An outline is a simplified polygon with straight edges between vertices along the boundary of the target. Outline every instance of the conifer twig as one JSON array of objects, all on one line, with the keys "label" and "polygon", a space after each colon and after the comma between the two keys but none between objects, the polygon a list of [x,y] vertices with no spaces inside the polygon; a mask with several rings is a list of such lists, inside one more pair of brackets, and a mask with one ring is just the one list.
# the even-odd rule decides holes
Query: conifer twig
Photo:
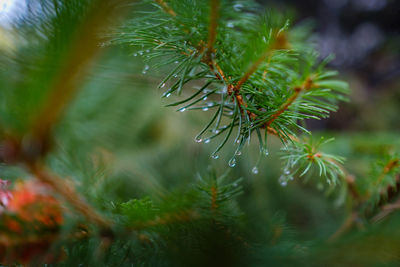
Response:
[{"label": "conifer twig", "polygon": [[350,215],[344,222],[340,228],[328,239],[328,242],[332,242],[336,240],[345,233],[349,231],[354,225],[358,217],[358,213],[354,211],[350,214]]},{"label": "conifer twig", "polygon": [[305,82],[299,87],[295,87],[292,94],[280,107],[267,121],[264,125],[265,127],[269,127],[275,120],[293,104],[303,90],[307,90],[313,87],[313,82],[311,78],[307,78]]},{"label": "conifer twig", "polygon": [[[218,64],[208,53],[215,52],[214,44],[216,39],[217,31],[218,10],[220,5],[219,0],[211,0],[211,8],[209,29],[208,40],[206,46],[202,40],[197,47],[198,52],[202,52],[207,47],[207,56],[202,59],[203,62],[210,67],[210,69],[218,80],[223,80],[227,86],[227,91],[228,95],[234,95],[239,106],[240,113],[243,114],[243,108],[249,107],[240,94],[240,88],[250,77],[266,59],[271,57],[271,50],[287,48],[288,44],[286,36],[282,32],[278,32],[275,42],[266,49],[262,55],[253,63],[249,69],[238,82],[235,86],[227,78],[223,70]],[[269,133],[276,136],[280,136],[278,132],[269,125],[292,104],[299,94],[301,92],[297,92],[295,87],[295,93],[289,98],[287,103],[281,106],[282,110],[278,110],[276,115],[275,113],[270,121],[261,126]],[[171,8],[162,0],[155,0],[163,9],[168,14],[176,18],[176,12]],[[301,90],[311,88],[312,84],[311,79],[307,79],[305,83],[302,85]],[[257,115],[254,113],[248,110],[247,113],[252,120],[256,119]],[[287,136],[292,140],[296,140],[295,136]]]},{"label": "conifer twig", "polygon": [[380,184],[384,178],[386,174],[390,172],[393,168],[395,168],[400,165],[400,159],[392,159],[387,163],[383,169],[382,173],[381,174],[378,178],[376,182],[375,181],[375,186]]},{"label": "conifer twig", "polygon": [[257,71],[258,67],[267,59],[270,54],[270,50],[268,48],[250,67],[248,70],[242,77],[238,82],[235,87],[235,90],[240,90],[240,87],[249,79],[252,74]]},{"label": "conifer twig", "polygon": [[99,214],[88,204],[82,198],[80,194],[76,192],[75,188],[71,184],[49,172],[46,168],[39,163],[27,163],[27,166],[30,172],[40,181],[50,186],[54,191],[62,196],[75,209],[88,220],[102,227],[110,228],[111,222],[103,217]]}]

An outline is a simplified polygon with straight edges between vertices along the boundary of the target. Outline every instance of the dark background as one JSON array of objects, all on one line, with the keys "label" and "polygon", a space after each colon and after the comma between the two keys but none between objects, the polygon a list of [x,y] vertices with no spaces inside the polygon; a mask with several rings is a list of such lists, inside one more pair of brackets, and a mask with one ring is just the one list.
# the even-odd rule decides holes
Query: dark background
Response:
[{"label": "dark background", "polygon": [[276,1],[258,0],[266,6],[291,7],[295,14],[295,20],[294,24],[303,22],[307,20],[312,20],[315,27],[315,31],[319,36],[317,44],[322,58],[334,53],[335,59],[330,63],[331,67],[339,70],[344,79],[349,82],[352,90],[351,99],[351,104],[342,104],[338,112],[328,120],[318,121],[309,121],[309,126],[317,129],[363,131],[400,131],[400,1],[393,0],[288,0]]}]

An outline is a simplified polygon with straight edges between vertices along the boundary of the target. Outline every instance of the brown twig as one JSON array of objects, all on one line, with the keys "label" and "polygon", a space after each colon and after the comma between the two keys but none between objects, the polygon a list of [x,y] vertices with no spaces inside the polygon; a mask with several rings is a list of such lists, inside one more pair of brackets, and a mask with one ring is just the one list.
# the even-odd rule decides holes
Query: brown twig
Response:
[{"label": "brown twig", "polygon": [[400,197],[398,200],[393,203],[392,203],[385,205],[382,207],[380,212],[373,217],[372,217],[371,221],[374,223],[376,223],[380,221],[395,211],[400,209]]},{"label": "brown twig", "polygon": [[210,19],[208,35],[207,48],[207,50],[210,57],[212,52],[214,52],[214,50],[213,46],[216,40],[219,12],[220,1],[218,0],[211,0],[211,4]]},{"label": "brown twig", "polygon": [[26,165],[28,169],[37,179],[46,184],[50,186],[54,191],[62,196],[69,204],[89,221],[94,223],[102,227],[106,228],[110,228],[111,222],[99,214],[85,201],[83,199],[80,194],[76,192],[75,187],[71,184],[51,173],[43,166],[39,163],[27,163]]},{"label": "brown twig", "polygon": [[253,73],[257,71],[258,67],[267,59],[271,52],[268,48],[250,67],[248,70],[237,83],[235,87],[236,90],[240,90],[240,88],[250,77]]},{"label": "brown twig", "polygon": [[168,5],[164,0],[155,0],[163,9],[166,13],[170,14],[170,15],[175,17],[176,15],[175,11],[171,8]]},{"label": "brown twig", "polygon": [[210,190],[211,192],[211,209],[214,210],[218,207],[217,200],[217,190],[215,186],[212,186]]},{"label": "brown twig", "polygon": [[387,174],[393,169],[399,166],[400,164],[400,159],[392,159],[387,163],[383,169],[382,173],[381,174],[376,181],[374,185],[376,185],[375,186],[380,184],[384,178],[386,174]]},{"label": "brown twig", "polygon": [[310,89],[313,87],[313,82],[311,78],[307,78],[305,82],[299,87],[295,87],[292,94],[280,107],[269,119],[264,125],[265,127],[269,127],[275,120],[293,104],[298,97],[302,91]]},{"label": "brown twig", "polygon": [[358,213],[356,212],[352,212],[342,225],[328,240],[328,242],[332,242],[336,240],[345,233],[352,229],[355,224],[355,223],[358,218]]}]

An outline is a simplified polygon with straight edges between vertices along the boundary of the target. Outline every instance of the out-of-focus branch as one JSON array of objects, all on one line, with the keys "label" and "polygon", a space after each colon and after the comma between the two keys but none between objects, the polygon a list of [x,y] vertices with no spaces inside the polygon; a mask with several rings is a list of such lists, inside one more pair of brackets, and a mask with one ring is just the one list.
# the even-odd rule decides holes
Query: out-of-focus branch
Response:
[{"label": "out-of-focus branch", "polygon": [[81,196],[75,189],[73,185],[64,179],[60,178],[53,174],[43,166],[39,163],[28,163],[27,166],[28,170],[32,173],[32,175],[42,182],[50,186],[54,191],[60,195],[76,210],[89,221],[98,225],[105,228],[110,228],[111,222],[96,212]]},{"label": "out-of-focus branch", "polygon": [[74,37],[69,49],[65,54],[63,63],[50,86],[49,94],[47,99],[38,113],[35,117],[31,125],[30,134],[36,141],[42,142],[49,137],[49,133],[54,124],[59,120],[68,104],[78,89],[83,74],[85,74],[92,61],[101,49],[98,36],[99,32],[109,26],[111,19],[121,12],[115,7],[122,2],[118,0],[104,1],[98,0]]}]

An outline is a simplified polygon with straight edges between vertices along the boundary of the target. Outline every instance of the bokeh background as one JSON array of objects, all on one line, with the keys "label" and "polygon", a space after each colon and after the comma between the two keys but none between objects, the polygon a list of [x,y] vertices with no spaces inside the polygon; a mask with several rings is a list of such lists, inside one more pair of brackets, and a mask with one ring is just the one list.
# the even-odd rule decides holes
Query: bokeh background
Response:
[{"label": "bokeh background", "polygon": [[[102,204],[105,198],[116,202],[148,196],[152,198],[162,197],[169,190],[183,190],[196,181],[197,174],[205,176],[211,167],[221,174],[229,169],[232,180],[243,177],[244,194],[239,198],[239,205],[244,212],[246,222],[256,230],[252,233],[255,240],[270,236],[293,247],[291,242],[295,239],[300,254],[306,250],[308,242],[318,242],[326,239],[337,230],[348,212],[345,204],[342,186],[327,191],[327,182],[317,179],[307,182],[297,178],[284,188],[277,182],[283,168],[278,157],[281,142],[272,136],[270,140],[270,155],[259,160],[258,145],[253,144],[244,150],[235,168],[229,168],[227,163],[233,152],[231,146],[227,145],[219,159],[214,160],[209,157],[216,144],[197,144],[193,138],[202,128],[210,114],[206,111],[180,112],[163,106],[177,99],[161,97],[163,92],[156,89],[164,74],[162,70],[145,69],[143,59],[127,48],[115,47],[105,49],[99,59],[94,65],[81,90],[68,110],[66,116],[56,130],[56,149],[49,158],[49,164],[61,175],[71,177],[79,183],[80,189],[91,202]],[[326,120],[308,122],[309,127],[314,130],[316,135],[335,137],[336,141],[327,147],[327,151],[346,157],[346,167],[360,179],[367,177],[372,163],[389,150],[400,152],[400,0],[308,0],[260,1],[264,6],[290,11],[294,18],[293,23],[311,23],[314,27],[314,42],[322,58],[334,53],[335,57],[329,66],[340,71],[341,78],[349,82],[352,91],[349,103],[341,103],[339,111]],[[24,0],[0,2],[0,51],[12,51],[19,43],[14,37],[18,30],[14,24],[27,8],[35,9],[34,5],[26,5]],[[352,248],[338,246],[337,250],[332,249],[319,252],[333,261],[355,258]],[[18,179],[22,174],[14,169],[0,168],[1,176],[10,179]],[[375,248],[371,246],[363,249],[364,260],[368,262],[367,254]],[[258,163],[259,173],[254,175],[251,170]],[[385,225],[375,230],[379,234]],[[352,244],[360,242],[358,238]]]},{"label": "bokeh background", "polygon": [[316,42],[322,58],[334,54],[335,58],[330,65],[340,71],[350,84],[352,89],[351,102],[347,105],[342,105],[341,109],[331,119],[312,124],[317,128],[326,128],[338,130],[361,131],[373,131],[396,130],[400,132],[400,119],[399,115],[400,93],[399,79],[400,75],[400,2],[396,0],[302,0],[266,1],[258,1],[266,5],[272,4],[284,9],[291,6],[296,21],[300,23],[311,20],[319,37]]}]

